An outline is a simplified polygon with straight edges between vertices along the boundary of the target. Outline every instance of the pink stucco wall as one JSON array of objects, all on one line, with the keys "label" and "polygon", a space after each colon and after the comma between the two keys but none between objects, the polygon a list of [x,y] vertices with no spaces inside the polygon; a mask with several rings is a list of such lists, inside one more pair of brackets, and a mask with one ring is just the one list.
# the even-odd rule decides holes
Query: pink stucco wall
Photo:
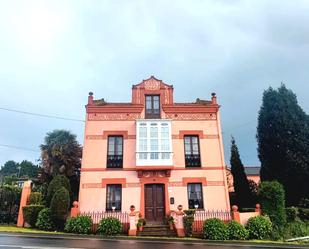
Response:
[{"label": "pink stucco wall", "polygon": [[[80,189],[79,202],[80,211],[105,211],[106,201],[106,188],[102,182],[110,180],[117,182],[117,179],[123,183],[122,196],[122,211],[129,211],[130,205],[135,205],[137,210],[142,210],[143,188],[143,179],[138,177],[139,166],[136,166],[136,120],[100,120],[93,121],[86,118]],[[154,183],[163,183],[166,187],[166,197],[170,197],[174,197],[175,201],[174,205],[170,205],[168,199],[166,198],[167,206],[167,210],[175,210],[179,204],[183,205],[184,209],[188,208],[187,188],[186,183],[191,180],[201,179],[203,183],[204,208],[208,210],[230,210],[225,169],[225,165],[221,133],[220,118],[219,112],[216,112],[216,119],[202,120],[172,120],[172,133],[173,163],[169,177],[162,179],[158,178],[148,179]],[[106,169],[107,147],[107,140],[103,133],[111,131],[116,132],[125,132],[124,142],[123,169]],[[196,131],[203,135],[200,139],[201,168],[193,169],[185,168],[184,147],[184,143],[181,133],[186,131]],[[162,118],[165,114],[162,110]]]}]

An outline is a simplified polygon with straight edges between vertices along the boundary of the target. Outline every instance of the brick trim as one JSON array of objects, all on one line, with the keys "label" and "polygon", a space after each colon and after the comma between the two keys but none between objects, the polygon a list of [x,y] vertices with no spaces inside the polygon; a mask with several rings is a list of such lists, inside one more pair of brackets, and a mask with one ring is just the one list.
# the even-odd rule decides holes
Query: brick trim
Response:
[{"label": "brick trim", "polygon": [[128,131],[103,131],[103,137],[101,138],[106,139],[109,137],[107,136],[115,136],[120,135],[118,136],[123,136],[123,139],[128,139]]},{"label": "brick trim", "polygon": [[124,188],[126,187],[126,178],[104,178],[106,179],[102,179],[102,188],[106,188],[106,185],[109,184],[121,184],[123,189]]},{"label": "brick trim", "polygon": [[207,184],[206,177],[184,177],[183,176],[182,181],[183,186],[187,186],[188,183],[202,183],[202,186],[207,186]]}]

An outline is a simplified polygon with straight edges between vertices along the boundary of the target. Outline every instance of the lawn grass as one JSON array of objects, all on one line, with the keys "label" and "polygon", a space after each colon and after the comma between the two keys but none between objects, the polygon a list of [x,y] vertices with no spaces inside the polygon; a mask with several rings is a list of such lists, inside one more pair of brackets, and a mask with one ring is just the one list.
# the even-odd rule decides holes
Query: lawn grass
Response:
[{"label": "lawn grass", "polygon": [[45,231],[29,228],[27,228],[17,227],[13,225],[1,225],[0,228],[0,232],[5,232],[22,233],[27,233],[44,234],[66,234],[62,232]]}]

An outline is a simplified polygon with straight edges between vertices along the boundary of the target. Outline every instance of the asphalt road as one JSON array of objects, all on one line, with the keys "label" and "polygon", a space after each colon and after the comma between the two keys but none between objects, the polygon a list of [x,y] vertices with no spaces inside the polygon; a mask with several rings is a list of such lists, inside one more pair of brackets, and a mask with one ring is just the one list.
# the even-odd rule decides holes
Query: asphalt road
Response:
[{"label": "asphalt road", "polygon": [[[290,245],[286,246],[270,244],[272,245],[258,245],[232,244],[227,244],[213,243],[205,244],[190,242],[176,242],[168,241],[160,242],[133,240],[113,240],[91,239],[78,237],[74,238],[57,236],[51,238],[47,236],[27,235],[0,233],[0,249],[6,248],[11,249],[61,249],[68,248],[83,249],[90,248],[94,249],[98,248],[117,249],[121,248],[130,249],[180,249],[226,249],[254,249],[277,248],[299,248],[301,247]],[[305,246],[300,248],[306,248]]]}]

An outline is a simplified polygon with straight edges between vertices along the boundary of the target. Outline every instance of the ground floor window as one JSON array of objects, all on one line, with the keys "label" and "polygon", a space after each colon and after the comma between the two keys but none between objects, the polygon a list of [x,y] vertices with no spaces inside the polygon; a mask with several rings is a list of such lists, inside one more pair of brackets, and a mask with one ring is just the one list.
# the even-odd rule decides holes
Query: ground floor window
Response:
[{"label": "ground floor window", "polygon": [[188,195],[188,203],[189,209],[203,209],[204,207],[203,199],[202,184],[200,183],[189,183],[187,187]]},{"label": "ground floor window", "polygon": [[106,188],[106,211],[113,211],[113,210],[117,211],[121,211],[121,206],[122,192],[122,188],[121,184],[108,184]]}]

